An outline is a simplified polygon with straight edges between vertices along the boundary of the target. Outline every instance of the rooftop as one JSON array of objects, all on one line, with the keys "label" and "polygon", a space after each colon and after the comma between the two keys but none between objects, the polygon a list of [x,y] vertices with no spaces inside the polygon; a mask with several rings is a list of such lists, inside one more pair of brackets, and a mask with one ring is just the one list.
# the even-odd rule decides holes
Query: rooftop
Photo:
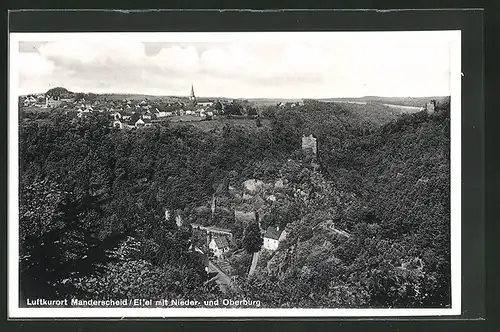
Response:
[{"label": "rooftop", "polygon": [[270,226],[269,226],[266,231],[264,235],[265,238],[269,238],[271,239],[278,240],[280,236],[283,231],[283,229],[279,229],[278,227]]},{"label": "rooftop", "polygon": [[227,237],[221,236],[217,237],[215,237],[214,240],[218,248],[225,248],[229,247],[229,244],[226,238]]}]

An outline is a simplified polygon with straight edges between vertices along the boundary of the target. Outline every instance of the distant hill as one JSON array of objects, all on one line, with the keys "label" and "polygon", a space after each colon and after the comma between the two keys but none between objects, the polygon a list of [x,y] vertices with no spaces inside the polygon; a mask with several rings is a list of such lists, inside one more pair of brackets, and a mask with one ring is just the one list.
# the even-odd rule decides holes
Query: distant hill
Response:
[{"label": "distant hill", "polygon": [[277,98],[276,99],[270,98],[251,98],[247,100],[256,104],[257,104],[265,106],[278,104],[281,103],[289,103],[300,102],[303,100],[300,98],[293,99]]},{"label": "distant hill", "polygon": [[390,97],[368,96],[356,98],[335,98],[319,99],[322,101],[327,101],[350,102],[379,103],[384,104],[405,106],[414,107],[424,107],[428,101],[432,100],[436,100],[438,102],[443,102],[451,97],[448,96],[440,96],[418,97]]},{"label": "distant hill", "polygon": [[47,96],[56,97],[60,97],[65,98],[70,97],[74,95],[74,93],[70,91],[63,87],[56,87],[50,89],[45,93]]}]

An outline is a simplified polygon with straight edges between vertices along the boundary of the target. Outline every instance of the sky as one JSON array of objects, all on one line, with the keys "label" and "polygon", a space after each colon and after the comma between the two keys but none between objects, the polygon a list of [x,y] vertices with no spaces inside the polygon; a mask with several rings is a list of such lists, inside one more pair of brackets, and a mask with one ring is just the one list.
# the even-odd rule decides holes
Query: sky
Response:
[{"label": "sky", "polygon": [[60,85],[73,92],[126,93],[187,96],[193,83],[196,95],[202,97],[263,98],[325,98],[370,96],[405,97],[441,96],[450,95],[451,41],[446,31],[431,32],[344,32],[270,33],[166,33],[130,33],[16,34],[17,49],[13,49],[17,71],[18,94],[39,93]]}]

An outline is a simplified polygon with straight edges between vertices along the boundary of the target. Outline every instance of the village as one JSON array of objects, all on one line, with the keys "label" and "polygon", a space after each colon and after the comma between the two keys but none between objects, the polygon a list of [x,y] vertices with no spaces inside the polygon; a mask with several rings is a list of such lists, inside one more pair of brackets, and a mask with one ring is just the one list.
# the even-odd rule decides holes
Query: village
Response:
[{"label": "village", "polygon": [[[259,113],[254,104],[247,101],[213,98],[196,97],[193,84],[191,85],[190,94],[184,97],[168,97],[150,98],[146,97],[139,99],[132,96],[122,99],[118,99],[112,96],[89,94],[73,93],[63,88],[54,88],[45,93],[27,95],[19,97],[19,106],[23,111],[40,112],[58,110],[77,119],[85,118],[92,114],[105,114],[109,119],[109,126],[115,129],[129,130],[161,126],[168,122],[188,122],[209,121],[224,116],[251,118],[257,117]],[[301,102],[278,102],[276,106],[280,108],[300,106]],[[234,111],[235,104],[239,107]]]},{"label": "village", "polygon": [[224,108],[225,104],[217,100],[213,100],[205,98],[196,98],[192,85],[190,97],[186,98],[178,98],[178,101],[152,100],[145,98],[141,100],[125,99],[119,100],[115,100],[108,98],[96,97],[91,100],[86,100],[84,96],[80,96],[68,93],[54,94],[49,93],[34,95],[30,95],[20,98],[20,106],[25,109],[36,110],[46,110],[61,109],[65,114],[69,114],[79,118],[84,118],[89,115],[95,113],[107,114],[110,119],[110,126],[117,129],[134,129],[151,127],[169,119],[176,121],[199,121],[205,119],[211,120],[224,113]]}]

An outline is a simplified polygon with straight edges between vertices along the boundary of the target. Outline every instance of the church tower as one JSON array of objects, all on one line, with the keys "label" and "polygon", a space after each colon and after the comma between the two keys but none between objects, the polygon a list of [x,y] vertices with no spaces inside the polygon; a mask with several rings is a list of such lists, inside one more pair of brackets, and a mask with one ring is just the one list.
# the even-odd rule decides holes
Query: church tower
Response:
[{"label": "church tower", "polygon": [[194,104],[196,104],[196,98],[195,96],[193,84],[191,86],[191,92],[189,98],[190,101]]}]

